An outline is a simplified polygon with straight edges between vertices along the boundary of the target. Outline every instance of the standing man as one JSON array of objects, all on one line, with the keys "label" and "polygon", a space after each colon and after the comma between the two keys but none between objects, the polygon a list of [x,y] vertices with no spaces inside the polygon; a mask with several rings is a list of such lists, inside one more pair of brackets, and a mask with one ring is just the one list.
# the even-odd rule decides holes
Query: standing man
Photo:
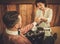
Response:
[{"label": "standing man", "polygon": [[36,0],[35,4],[37,9],[36,10],[35,21],[39,22],[39,26],[37,27],[41,27],[44,28],[45,32],[45,37],[51,36],[51,30],[50,23],[52,19],[52,16],[53,12],[51,8],[48,8],[45,0]]}]

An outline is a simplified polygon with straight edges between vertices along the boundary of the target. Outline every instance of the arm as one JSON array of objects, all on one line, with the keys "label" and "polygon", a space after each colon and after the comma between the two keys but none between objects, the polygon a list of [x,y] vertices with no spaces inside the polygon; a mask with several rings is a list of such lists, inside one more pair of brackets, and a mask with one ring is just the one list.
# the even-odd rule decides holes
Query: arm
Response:
[{"label": "arm", "polygon": [[24,34],[28,32],[28,31],[32,29],[33,26],[37,24],[38,23],[34,22],[30,24],[29,24],[26,26],[22,28],[21,29],[22,22],[21,24],[22,20],[20,15],[18,16],[21,22],[20,23],[20,29],[21,27],[20,31],[23,35]]},{"label": "arm", "polygon": [[20,30],[22,34],[23,34],[27,33],[30,29],[31,30],[34,25],[32,24],[30,24],[24,27],[20,29],[22,30]]},{"label": "arm", "polygon": [[38,23],[39,25],[42,21],[41,18],[42,14],[40,10],[37,10],[36,12],[34,21]]},{"label": "arm", "polygon": [[34,23],[29,24],[26,26],[22,28],[20,29],[22,30],[20,30],[22,34],[24,34],[28,32],[30,29],[31,31],[33,27],[37,25],[37,22],[32,22]]},{"label": "arm", "polygon": [[42,17],[42,19],[41,17],[42,21],[49,23],[50,23],[52,19],[52,15],[53,13],[51,8],[48,13],[48,18]]}]

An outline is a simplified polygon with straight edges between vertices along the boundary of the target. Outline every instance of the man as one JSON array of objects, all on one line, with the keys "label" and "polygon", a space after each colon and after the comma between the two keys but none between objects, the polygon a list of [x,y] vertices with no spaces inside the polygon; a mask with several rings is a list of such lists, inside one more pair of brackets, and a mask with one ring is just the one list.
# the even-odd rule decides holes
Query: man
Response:
[{"label": "man", "polygon": [[22,20],[21,17],[17,11],[7,11],[4,15],[2,20],[3,20],[4,23],[6,27],[3,39],[4,40],[4,44],[31,44],[31,42],[23,35],[26,33],[30,30],[32,29],[32,27],[37,23],[33,23],[28,25],[23,28],[21,28],[21,24],[22,26],[21,21]]},{"label": "man", "polygon": [[35,21],[39,22],[39,26],[37,27],[41,27],[44,28],[45,32],[45,37],[51,36],[51,32],[52,32],[50,27],[50,23],[52,19],[52,15],[53,13],[52,9],[47,7],[46,0],[36,0],[35,5],[36,3],[36,7],[37,9],[36,10]]}]

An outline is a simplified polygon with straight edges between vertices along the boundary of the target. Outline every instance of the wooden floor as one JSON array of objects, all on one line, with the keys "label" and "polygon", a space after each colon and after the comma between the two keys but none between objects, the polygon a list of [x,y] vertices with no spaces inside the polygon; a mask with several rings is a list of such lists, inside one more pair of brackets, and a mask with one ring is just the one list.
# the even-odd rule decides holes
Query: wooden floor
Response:
[{"label": "wooden floor", "polygon": [[55,43],[56,44],[60,44],[60,25],[59,27],[57,26],[55,27],[51,27],[53,35],[55,33],[57,33],[57,39]]}]

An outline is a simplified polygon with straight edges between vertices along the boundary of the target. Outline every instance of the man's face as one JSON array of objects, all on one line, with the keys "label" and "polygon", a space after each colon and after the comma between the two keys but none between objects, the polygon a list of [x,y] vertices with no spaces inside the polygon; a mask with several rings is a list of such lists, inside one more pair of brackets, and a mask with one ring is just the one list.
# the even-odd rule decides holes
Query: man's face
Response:
[{"label": "man's face", "polygon": [[18,16],[18,20],[15,26],[16,26],[17,30],[19,27],[20,29],[22,25],[21,20],[21,18],[19,14]]},{"label": "man's face", "polygon": [[40,9],[44,9],[45,5],[45,4],[40,2],[38,3],[37,4],[38,8]]}]

